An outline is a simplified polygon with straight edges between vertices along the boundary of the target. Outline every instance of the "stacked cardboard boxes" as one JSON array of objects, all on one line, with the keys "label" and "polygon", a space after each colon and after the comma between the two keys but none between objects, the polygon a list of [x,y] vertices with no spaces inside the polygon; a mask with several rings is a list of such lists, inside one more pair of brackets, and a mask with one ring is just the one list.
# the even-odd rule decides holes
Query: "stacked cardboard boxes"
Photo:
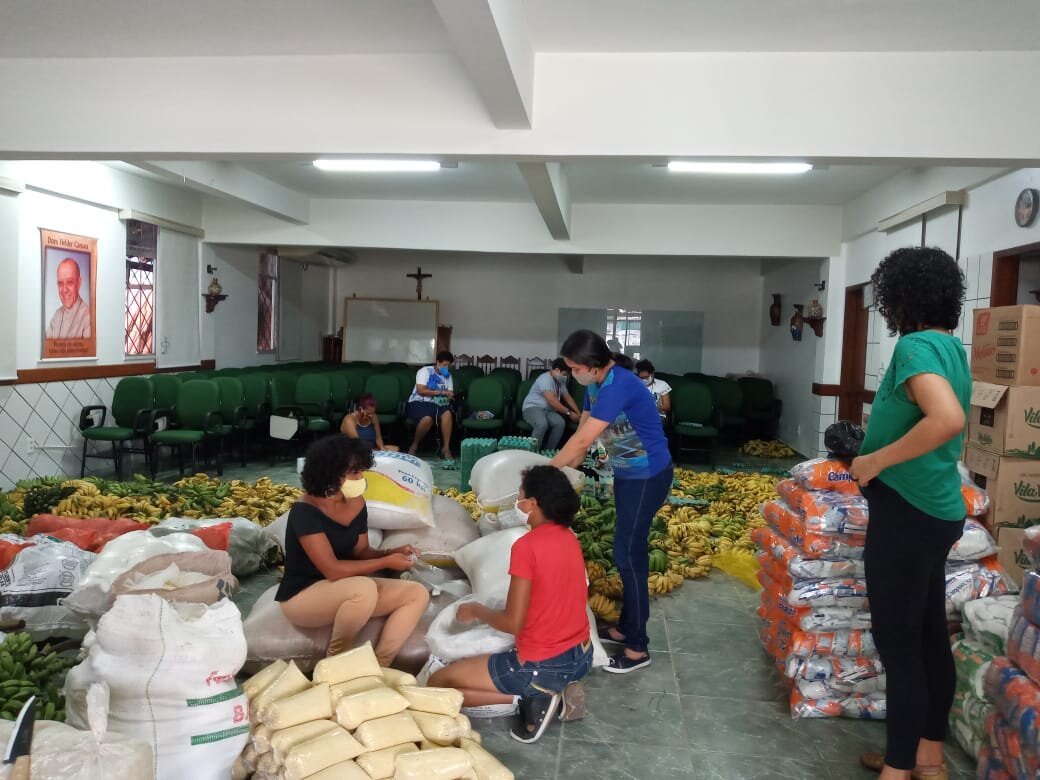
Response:
[{"label": "stacked cardboard boxes", "polygon": [[989,492],[991,503],[988,521],[1001,549],[1001,562],[1020,585],[1025,571],[1032,567],[1021,546],[1025,528],[1040,524],[1040,306],[1025,305],[975,310],[971,366],[973,381],[973,396],[969,424],[966,463],[975,481]]}]

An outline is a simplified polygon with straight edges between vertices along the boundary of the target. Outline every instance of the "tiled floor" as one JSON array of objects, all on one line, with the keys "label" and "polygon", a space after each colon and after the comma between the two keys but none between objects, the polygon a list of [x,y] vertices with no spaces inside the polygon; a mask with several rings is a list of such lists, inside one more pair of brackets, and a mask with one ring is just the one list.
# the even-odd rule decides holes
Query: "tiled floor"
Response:
[{"label": "tiled floor", "polygon": [[[757,595],[734,579],[715,571],[710,578],[685,583],[678,591],[652,601],[651,639],[654,661],[651,668],[625,676],[614,676],[595,669],[587,680],[590,715],[582,722],[552,725],[539,744],[525,746],[510,739],[506,720],[474,721],[488,749],[524,780],[664,780],[675,777],[702,780],[810,780],[854,780],[876,776],[857,767],[859,753],[884,747],[883,723],[842,720],[791,720],[782,680],[759,646],[756,631]],[[254,480],[261,476],[298,485],[294,461],[227,466],[224,477]],[[952,779],[974,778],[974,763],[952,742],[946,751]],[[246,581],[236,599],[245,609],[275,578],[268,572]],[[756,461],[730,452],[716,462],[720,468],[751,461],[751,465],[787,466],[792,462]],[[434,460],[435,482],[444,489],[458,484],[458,471],[443,471]]]}]

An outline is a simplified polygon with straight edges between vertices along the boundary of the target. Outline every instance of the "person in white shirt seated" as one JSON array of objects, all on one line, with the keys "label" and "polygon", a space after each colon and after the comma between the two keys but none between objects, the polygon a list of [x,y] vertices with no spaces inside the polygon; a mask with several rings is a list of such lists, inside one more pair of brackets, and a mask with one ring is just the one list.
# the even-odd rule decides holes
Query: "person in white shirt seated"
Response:
[{"label": "person in white shirt seated", "polygon": [[455,359],[450,351],[442,351],[437,354],[435,364],[421,368],[417,373],[415,386],[409,398],[406,410],[407,416],[417,423],[414,439],[409,449],[409,454],[415,455],[419,445],[435,424],[439,424],[442,441],[442,456],[446,466],[455,465],[451,453],[451,439],[453,427],[453,416],[451,405],[454,398],[453,381],[449,370]]},{"label": "person in white shirt seated", "polygon": [[637,362],[635,366],[636,372],[654,398],[659,413],[663,419],[670,413],[671,407],[670,395],[672,390],[671,386],[662,380],[656,378],[654,364],[650,361],[645,359]]}]

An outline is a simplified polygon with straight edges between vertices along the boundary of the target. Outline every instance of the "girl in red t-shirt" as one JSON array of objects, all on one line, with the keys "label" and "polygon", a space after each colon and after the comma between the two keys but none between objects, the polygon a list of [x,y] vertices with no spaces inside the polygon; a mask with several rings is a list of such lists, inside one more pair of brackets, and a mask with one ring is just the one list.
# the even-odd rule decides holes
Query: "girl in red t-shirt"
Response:
[{"label": "girl in red t-shirt", "polygon": [[465,706],[472,707],[511,703],[520,696],[520,718],[510,731],[513,738],[526,743],[537,742],[562,703],[561,719],[574,720],[584,716],[584,692],[579,681],[591,671],[592,649],[586,606],[588,596],[584,562],[580,544],[570,528],[581,502],[563,472],[549,465],[531,468],[523,475],[516,511],[527,515],[531,531],[513,544],[510,566],[511,581],[505,609],[496,611],[476,602],[461,604],[455,618],[462,623],[481,621],[498,630],[516,635],[516,648],[504,653],[478,656],[453,663],[433,674],[428,683],[435,687],[453,687],[463,691]]}]

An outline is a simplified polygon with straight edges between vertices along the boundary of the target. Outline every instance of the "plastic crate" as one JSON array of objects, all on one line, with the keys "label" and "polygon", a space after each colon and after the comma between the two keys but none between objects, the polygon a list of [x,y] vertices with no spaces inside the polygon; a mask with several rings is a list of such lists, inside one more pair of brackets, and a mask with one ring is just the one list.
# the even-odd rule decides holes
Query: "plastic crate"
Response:
[{"label": "plastic crate", "polygon": [[498,439],[498,451],[507,450],[521,450],[531,452],[536,452],[538,443],[533,437],[505,436]]},{"label": "plastic crate", "polygon": [[460,491],[465,492],[471,491],[470,478],[474,465],[480,458],[493,453],[498,449],[498,440],[491,438],[483,438],[473,437],[463,439],[460,449]]}]

